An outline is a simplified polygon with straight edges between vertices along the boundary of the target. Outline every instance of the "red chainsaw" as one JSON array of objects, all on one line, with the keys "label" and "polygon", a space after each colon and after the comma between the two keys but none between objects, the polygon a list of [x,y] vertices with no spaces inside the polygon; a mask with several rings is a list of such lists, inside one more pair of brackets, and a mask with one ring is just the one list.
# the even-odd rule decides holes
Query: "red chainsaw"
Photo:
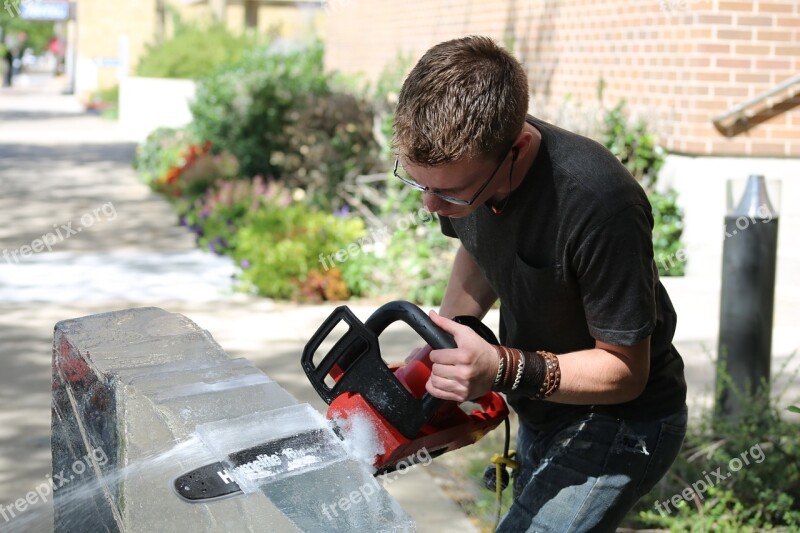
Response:
[{"label": "red chainsaw", "polygon": [[[400,320],[408,325],[433,349],[455,348],[456,344],[451,336],[433,323],[419,307],[404,301],[394,301],[381,306],[363,324],[346,305],[338,307],[320,327],[307,344],[301,359],[303,370],[321,398],[329,404],[326,418],[339,421],[361,416],[369,420],[383,449],[375,458],[376,475],[394,470],[399,463],[411,464],[423,449],[432,457],[472,444],[499,425],[509,415],[503,396],[492,392],[465,404],[438,399],[426,392],[425,385],[431,373],[429,350],[420,350],[415,357],[404,366],[388,366],[381,356],[379,337],[390,324]],[[349,329],[315,365],[315,354],[322,343],[342,321]],[[498,344],[491,330],[474,317],[456,317],[456,321],[471,327],[488,342]]]}]

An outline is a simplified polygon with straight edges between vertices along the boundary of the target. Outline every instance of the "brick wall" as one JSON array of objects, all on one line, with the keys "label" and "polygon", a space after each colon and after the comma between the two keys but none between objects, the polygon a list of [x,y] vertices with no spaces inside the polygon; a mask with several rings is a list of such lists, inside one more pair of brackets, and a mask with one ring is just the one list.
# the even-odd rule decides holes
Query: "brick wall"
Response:
[{"label": "brick wall", "polygon": [[[632,113],[646,118],[668,150],[679,153],[726,155],[782,156],[800,157],[800,106],[769,118],[754,128],[729,140],[715,130],[710,119],[800,72],[800,1],[792,0],[727,1],[723,0],[554,0],[457,0],[445,1],[411,0],[401,3],[378,0],[329,0],[326,34],[329,67],[351,72],[361,71],[372,77],[401,50],[416,59],[431,45],[455,37],[478,33],[492,36],[512,50],[527,68],[535,104],[532,113],[552,116],[568,105],[592,115],[600,107],[610,107],[624,97]],[[604,85],[602,103],[598,99],[598,87],[602,78]],[[784,106],[800,104],[800,95]]]}]

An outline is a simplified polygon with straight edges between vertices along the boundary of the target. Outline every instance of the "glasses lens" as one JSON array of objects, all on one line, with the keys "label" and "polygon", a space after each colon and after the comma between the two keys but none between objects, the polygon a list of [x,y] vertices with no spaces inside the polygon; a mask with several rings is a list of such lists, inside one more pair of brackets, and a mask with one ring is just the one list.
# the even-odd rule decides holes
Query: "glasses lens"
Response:
[{"label": "glasses lens", "polygon": [[395,166],[395,176],[415,189],[434,196],[452,204],[461,205],[469,205],[469,201],[458,198],[445,194],[429,190],[424,186],[420,184],[413,179],[410,174],[408,174],[397,159]]},{"label": "glasses lens", "polygon": [[422,189],[424,187],[415,181],[408,172],[406,172],[402,165],[398,165],[394,174],[403,181],[417,188]]}]

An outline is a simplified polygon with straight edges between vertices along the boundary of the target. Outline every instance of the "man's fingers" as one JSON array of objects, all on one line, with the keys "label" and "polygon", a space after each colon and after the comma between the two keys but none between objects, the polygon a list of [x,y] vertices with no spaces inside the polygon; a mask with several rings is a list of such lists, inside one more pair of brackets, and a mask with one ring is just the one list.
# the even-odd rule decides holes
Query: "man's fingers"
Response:
[{"label": "man's fingers", "polygon": [[450,380],[446,380],[432,375],[426,384],[426,390],[433,396],[441,399],[455,401],[459,402],[463,401],[466,395],[465,391],[460,393],[464,389],[458,384]]},{"label": "man's fingers", "polygon": [[431,368],[432,375],[440,378],[462,382],[464,381],[463,371],[464,370],[456,366],[434,363]]},{"label": "man's fingers", "polygon": [[430,360],[434,363],[438,363],[444,365],[449,365],[468,364],[468,356],[461,350],[457,348],[452,349],[444,349],[434,350],[430,352]]},{"label": "man's fingers", "polygon": [[434,323],[448,333],[454,335],[459,332],[461,328],[465,327],[447,318],[440,315],[433,310],[429,311],[429,316]]}]

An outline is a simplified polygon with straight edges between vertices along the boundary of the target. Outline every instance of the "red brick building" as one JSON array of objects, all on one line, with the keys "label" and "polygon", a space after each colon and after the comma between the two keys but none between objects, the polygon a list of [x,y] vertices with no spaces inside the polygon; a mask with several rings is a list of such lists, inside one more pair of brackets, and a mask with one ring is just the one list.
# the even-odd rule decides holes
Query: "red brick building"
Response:
[{"label": "red brick building", "polygon": [[[330,67],[348,71],[362,70],[372,77],[401,50],[415,57],[435,43],[466,34],[488,34],[507,46],[526,65],[535,102],[552,109],[563,105],[568,98],[586,108],[596,107],[599,83],[604,83],[603,104],[611,107],[621,98],[627,99],[631,112],[646,117],[666,149],[674,153],[800,157],[800,107],[783,111],[800,103],[800,98],[791,99],[791,89],[751,111],[763,110],[759,125],[728,139],[714,128],[712,118],[800,73],[800,0],[725,1],[721,0],[410,0],[405,2],[329,0],[328,57]],[[779,108],[776,114],[761,109],[774,103]]]}]

